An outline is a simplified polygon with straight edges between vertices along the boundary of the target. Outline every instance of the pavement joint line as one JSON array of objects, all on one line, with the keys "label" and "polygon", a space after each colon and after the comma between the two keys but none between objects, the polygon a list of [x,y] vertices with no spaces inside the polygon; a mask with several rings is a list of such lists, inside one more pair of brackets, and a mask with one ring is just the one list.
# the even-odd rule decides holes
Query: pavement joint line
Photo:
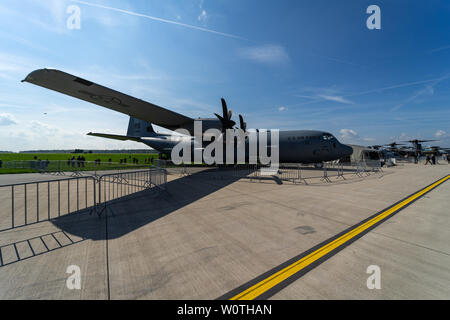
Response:
[{"label": "pavement joint line", "polygon": [[342,232],[280,265],[218,298],[219,299],[242,300],[267,299],[305,274],[373,229],[431,191],[450,179],[450,175],[447,175],[401,200]]},{"label": "pavement joint line", "polygon": [[107,284],[106,282],[107,288],[107,300],[111,300],[111,291],[110,274],[109,255],[109,246],[108,221],[108,209],[107,207],[105,214],[105,249],[106,269],[106,278]]},{"label": "pavement joint line", "polygon": [[382,233],[377,232],[373,232],[373,234],[374,234],[384,237],[401,242],[414,246],[429,250],[437,253],[445,255],[450,256],[450,253],[449,253],[435,249],[428,247],[415,243],[397,238],[386,235]]}]

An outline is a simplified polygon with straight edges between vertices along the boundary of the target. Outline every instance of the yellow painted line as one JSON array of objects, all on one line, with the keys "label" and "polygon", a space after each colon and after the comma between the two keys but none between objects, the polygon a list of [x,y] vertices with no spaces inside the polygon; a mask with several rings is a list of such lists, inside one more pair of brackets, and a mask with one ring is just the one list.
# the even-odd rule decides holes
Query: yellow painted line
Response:
[{"label": "yellow painted line", "polygon": [[450,178],[450,174],[432,184],[424,189],[420,190],[396,205],[382,212],[378,215],[361,225],[355,228],[338,238],[304,257],[263,280],[231,298],[230,300],[253,300],[262,294],[290,277],[337,248],[341,246],[359,234],[402,208],[431,190],[435,188]]}]

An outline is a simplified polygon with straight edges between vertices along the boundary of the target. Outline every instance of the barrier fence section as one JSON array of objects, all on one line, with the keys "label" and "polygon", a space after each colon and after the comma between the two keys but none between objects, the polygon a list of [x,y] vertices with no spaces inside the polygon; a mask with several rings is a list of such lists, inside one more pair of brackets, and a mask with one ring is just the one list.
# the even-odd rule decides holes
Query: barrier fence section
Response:
[{"label": "barrier fence section", "polygon": [[77,212],[90,209],[92,212],[96,202],[96,180],[92,177],[77,177],[61,180],[51,180],[35,182],[15,184],[0,186],[0,201],[2,208],[0,211],[0,231],[3,231],[19,227],[49,220]]},{"label": "barrier fence section", "polygon": [[356,176],[361,179],[374,173],[378,173],[382,175],[382,163],[378,160],[367,160],[344,163],[338,161],[326,162],[318,164],[309,164],[285,163],[279,164],[278,170],[272,170],[269,166],[257,164],[218,165],[214,166],[182,164],[177,166],[167,160],[157,160],[157,164],[167,169],[168,173],[178,175],[190,177],[195,176],[202,177],[196,173],[207,172],[209,177],[213,179],[236,178],[247,178],[251,181],[257,180],[261,180],[268,177],[275,177],[281,180],[291,182],[295,184],[300,183],[308,184],[308,181],[315,179],[320,179],[320,181],[329,183],[333,181],[332,179],[339,180],[339,179],[346,180],[350,176]]},{"label": "barrier fence section", "polygon": [[167,173],[165,169],[157,168],[150,169],[130,172],[124,172],[112,174],[105,174],[99,177],[98,181],[99,189],[99,194],[96,206],[96,212],[100,215],[106,209],[107,205],[115,201],[125,199],[132,195],[135,195],[143,191],[149,190],[154,188],[159,191],[166,189],[167,177]]},{"label": "barrier fence section", "polygon": [[128,196],[150,189],[164,190],[167,182],[166,170],[157,168],[137,171],[106,174],[99,177],[88,176],[6,185],[0,185],[0,231],[4,231],[57,218],[71,214],[82,212],[88,210],[90,214],[94,212],[100,215],[107,205],[114,200],[124,199]]}]

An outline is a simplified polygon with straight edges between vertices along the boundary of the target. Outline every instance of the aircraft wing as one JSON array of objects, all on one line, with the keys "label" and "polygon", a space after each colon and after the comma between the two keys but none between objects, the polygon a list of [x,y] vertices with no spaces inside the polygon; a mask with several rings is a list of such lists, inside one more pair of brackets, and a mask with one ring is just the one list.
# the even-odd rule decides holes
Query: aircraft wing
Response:
[{"label": "aircraft wing", "polygon": [[141,142],[141,140],[139,137],[135,137],[118,135],[111,134],[95,133],[94,133],[91,132],[86,135],[111,139],[125,141],[130,140],[132,141]]},{"label": "aircraft wing", "polygon": [[89,102],[141,119],[166,128],[170,130],[174,130],[186,124],[194,122],[193,119],[142,100],[130,96],[61,71],[53,69],[39,69],[30,73],[22,82],[27,82],[49,89]]}]

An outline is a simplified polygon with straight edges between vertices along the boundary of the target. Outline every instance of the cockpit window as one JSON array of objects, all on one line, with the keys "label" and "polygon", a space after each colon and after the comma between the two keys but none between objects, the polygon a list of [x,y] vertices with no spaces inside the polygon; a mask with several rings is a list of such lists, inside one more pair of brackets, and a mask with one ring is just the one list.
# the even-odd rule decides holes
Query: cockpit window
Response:
[{"label": "cockpit window", "polygon": [[323,137],[324,140],[332,140],[334,137],[330,134],[324,134]]}]

